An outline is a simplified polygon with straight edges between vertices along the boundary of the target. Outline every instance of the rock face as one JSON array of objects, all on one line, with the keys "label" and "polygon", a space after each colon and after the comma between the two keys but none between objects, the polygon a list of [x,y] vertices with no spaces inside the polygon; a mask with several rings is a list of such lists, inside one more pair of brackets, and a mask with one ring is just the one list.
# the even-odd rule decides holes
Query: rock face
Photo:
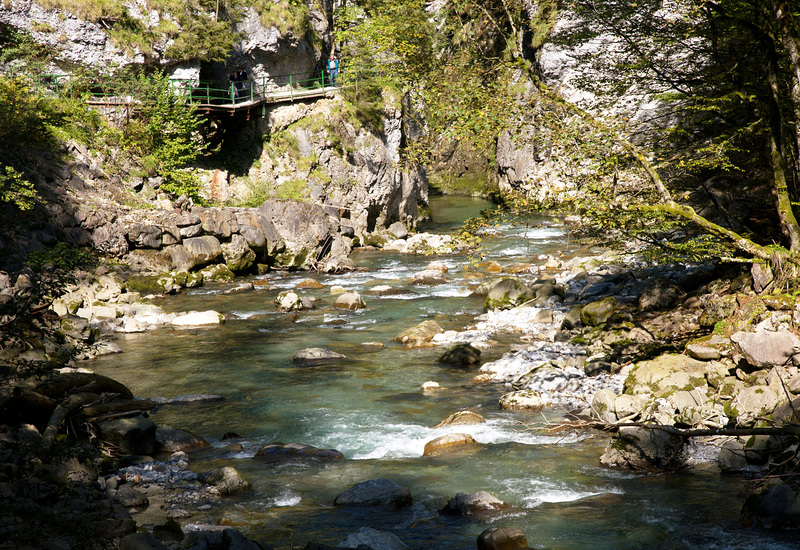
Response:
[{"label": "rock face", "polygon": [[409,489],[403,487],[388,479],[383,478],[375,480],[371,480],[359,483],[337,496],[334,501],[335,506],[379,506],[391,510],[397,510],[412,505],[412,498]]}]

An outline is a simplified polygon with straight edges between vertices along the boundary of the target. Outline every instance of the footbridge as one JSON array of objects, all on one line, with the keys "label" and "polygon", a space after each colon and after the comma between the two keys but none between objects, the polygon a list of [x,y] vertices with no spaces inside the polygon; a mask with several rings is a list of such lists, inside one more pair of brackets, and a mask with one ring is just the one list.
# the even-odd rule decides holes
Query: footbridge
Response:
[{"label": "footbridge", "polygon": [[[197,79],[169,79],[173,92],[195,105],[199,111],[206,113],[250,113],[269,104],[292,102],[321,97],[332,97],[340,88],[324,71],[320,72],[282,75],[228,82],[204,81]],[[84,76],[64,74],[45,74],[31,78],[34,92],[42,94],[59,96],[64,95],[85,97],[89,105],[111,108],[128,106],[134,108],[142,96],[140,88],[147,85],[147,80],[121,77],[103,77],[88,79]]]}]

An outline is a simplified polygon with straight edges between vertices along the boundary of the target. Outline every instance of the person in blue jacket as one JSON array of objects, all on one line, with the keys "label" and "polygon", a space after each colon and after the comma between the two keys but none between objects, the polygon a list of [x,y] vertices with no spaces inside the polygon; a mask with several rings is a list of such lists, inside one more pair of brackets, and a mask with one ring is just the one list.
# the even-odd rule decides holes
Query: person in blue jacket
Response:
[{"label": "person in blue jacket", "polygon": [[336,58],[334,52],[331,52],[329,60],[327,66],[331,86],[337,86],[337,79],[339,72],[339,62]]}]

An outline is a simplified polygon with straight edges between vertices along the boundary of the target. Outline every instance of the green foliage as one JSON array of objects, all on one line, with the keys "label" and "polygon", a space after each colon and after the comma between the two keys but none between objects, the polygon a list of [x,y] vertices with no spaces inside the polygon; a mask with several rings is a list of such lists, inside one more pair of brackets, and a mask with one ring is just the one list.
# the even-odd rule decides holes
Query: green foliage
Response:
[{"label": "green foliage", "polygon": [[137,117],[129,119],[122,128],[119,138],[123,149],[132,153],[134,158],[142,159],[141,164],[149,176],[160,174],[166,178],[164,189],[177,195],[186,194],[196,201],[202,203],[199,191],[202,186],[195,175],[182,169],[196,159],[206,147],[198,131],[201,121],[194,105],[186,101],[185,97],[176,92],[169,80],[162,72],[149,76],[141,73],[131,80],[131,93],[137,94],[141,104]]},{"label": "green foliage", "polygon": [[306,181],[299,179],[292,179],[279,186],[277,190],[277,198],[286,199],[296,201],[307,201],[310,195],[310,190]]},{"label": "green foliage", "polygon": [[302,0],[249,0],[242,5],[251,4],[259,16],[261,24],[266,27],[276,27],[282,35],[292,34],[298,37],[302,37],[311,31],[310,12],[307,4]]},{"label": "green foliage", "polygon": [[26,31],[0,23],[0,64],[9,64],[13,66],[6,72],[12,74],[23,69],[27,72],[40,73],[46,70],[47,65],[52,57],[52,51],[44,45],[37,43]]},{"label": "green foliage", "polygon": [[37,194],[33,187],[33,184],[26,180],[21,173],[8,166],[4,167],[0,166],[0,205],[6,204],[14,206],[20,210],[29,210],[33,208],[35,199]]},{"label": "green foliage", "polygon": [[432,50],[434,29],[425,11],[425,2],[421,0],[368,0],[345,5],[337,9],[335,19],[336,26],[335,35],[337,42],[342,43],[342,52],[347,68],[342,75],[344,83],[348,78],[373,79],[379,86],[390,81],[402,89],[405,84],[420,80],[421,76],[427,73],[429,64],[435,62]]}]

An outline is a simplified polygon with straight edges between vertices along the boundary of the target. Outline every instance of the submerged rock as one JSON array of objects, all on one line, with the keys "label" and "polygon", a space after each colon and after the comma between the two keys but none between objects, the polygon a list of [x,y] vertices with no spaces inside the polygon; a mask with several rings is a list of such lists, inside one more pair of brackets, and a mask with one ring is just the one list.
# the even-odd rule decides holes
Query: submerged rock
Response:
[{"label": "submerged rock", "polygon": [[344,455],[335,449],[321,449],[308,445],[293,443],[286,444],[280,443],[272,443],[260,448],[257,452],[254,458],[264,461],[273,462],[277,462],[301,460],[335,460],[344,459]]},{"label": "submerged rock", "polygon": [[412,505],[412,497],[409,489],[385,478],[365,481],[355,485],[335,498],[334,505],[339,506],[379,506],[391,510],[397,510]]},{"label": "submerged rock", "polygon": [[296,352],[293,358],[293,363],[306,365],[313,364],[317,364],[346,359],[345,355],[323,348],[318,348],[309,348]]},{"label": "submerged rock", "polygon": [[341,548],[369,548],[373,550],[407,550],[409,547],[401,541],[399,537],[390,532],[382,531],[369,527],[361,527],[355,534],[351,534],[346,537],[339,546]]},{"label": "submerged rock", "polygon": [[421,347],[430,342],[436,334],[443,333],[443,329],[434,321],[428,320],[406,330],[399,335],[394,340],[405,344],[410,348]]},{"label": "submerged rock", "polygon": [[224,467],[210,471],[200,476],[198,480],[213,486],[219,494],[225,496],[239,494],[249,491],[251,487],[250,483],[245,479],[241,475],[237,470],[231,467]]}]

